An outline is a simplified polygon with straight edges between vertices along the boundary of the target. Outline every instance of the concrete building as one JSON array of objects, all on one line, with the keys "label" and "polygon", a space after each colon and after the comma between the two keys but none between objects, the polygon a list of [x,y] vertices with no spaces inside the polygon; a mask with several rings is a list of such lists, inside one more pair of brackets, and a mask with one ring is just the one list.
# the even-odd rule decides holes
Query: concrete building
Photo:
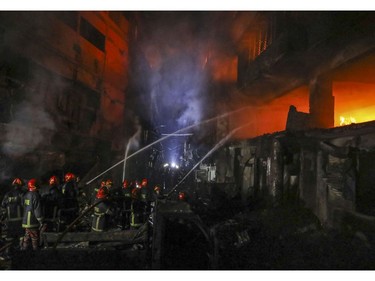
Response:
[{"label": "concrete building", "polygon": [[2,178],[10,177],[17,173],[22,177],[37,177],[55,170],[62,172],[71,170],[83,176],[97,162],[106,162],[124,149],[124,115],[125,95],[128,84],[128,65],[129,57],[128,42],[129,22],[122,12],[87,11],[31,12],[0,12],[0,50],[1,54],[0,73],[1,109],[0,113],[1,131],[1,154]]}]

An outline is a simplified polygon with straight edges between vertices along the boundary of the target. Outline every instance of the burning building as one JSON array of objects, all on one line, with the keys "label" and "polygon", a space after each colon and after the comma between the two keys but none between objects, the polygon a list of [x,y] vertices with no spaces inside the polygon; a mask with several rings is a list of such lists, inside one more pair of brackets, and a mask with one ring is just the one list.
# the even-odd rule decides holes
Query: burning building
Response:
[{"label": "burning building", "polygon": [[39,177],[57,170],[60,175],[70,170],[83,176],[97,163],[108,163],[119,150],[123,152],[125,94],[128,84],[128,39],[129,23],[122,12],[80,12],[76,11],[62,12],[0,12],[1,50],[1,142],[2,180],[11,177],[16,173],[25,178]]},{"label": "burning building", "polygon": [[[40,175],[47,169],[54,170],[80,169],[87,179],[101,172],[114,160],[123,159],[100,175],[110,171],[120,181],[120,169],[124,178],[137,179],[148,178],[150,185],[160,184],[166,199],[161,201],[153,222],[151,266],[155,268],[185,268],[173,253],[178,247],[180,235],[185,235],[202,247],[194,255],[206,256],[201,264],[191,267],[236,268],[234,264],[224,262],[225,257],[237,254],[230,249],[246,249],[244,262],[239,268],[266,268],[270,260],[263,260],[264,249],[259,249],[264,234],[267,242],[276,241],[284,243],[296,234],[283,230],[284,225],[271,235],[261,232],[271,211],[283,207],[303,207],[311,224],[297,227],[289,222],[288,227],[303,235],[319,228],[336,229],[361,239],[371,249],[373,241],[374,200],[372,162],[375,145],[373,138],[375,131],[372,108],[373,94],[373,56],[375,44],[372,12],[232,12],[68,12],[38,13],[38,21],[33,20],[34,13],[19,13],[25,20],[16,24],[14,13],[1,14],[3,64],[2,71],[3,163],[39,163],[36,168]],[[275,268],[295,268],[293,263],[274,261]],[[309,265],[298,263],[297,268],[322,268],[322,263]],[[350,267],[349,257],[343,264],[332,263],[330,268]],[[186,202],[175,202],[180,190],[186,193]],[[283,219],[279,212],[273,219],[270,229]],[[255,249],[259,250],[260,255],[247,256]],[[374,268],[367,263],[363,268]]]}]

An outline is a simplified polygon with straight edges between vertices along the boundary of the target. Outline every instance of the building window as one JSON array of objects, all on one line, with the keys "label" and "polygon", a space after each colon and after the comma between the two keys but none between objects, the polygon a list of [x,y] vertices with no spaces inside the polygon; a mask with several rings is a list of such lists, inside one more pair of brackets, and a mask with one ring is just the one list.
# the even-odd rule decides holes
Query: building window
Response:
[{"label": "building window", "polygon": [[83,37],[99,49],[103,51],[105,51],[105,36],[98,30],[86,20],[83,18],[81,18],[80,27],[80,35]]},{"label": "building window", "polygon": [[63,11],[59,12],[56,12],[58,18],[63,22],[70,27],[75,31],[77,31],[78,23],[78,12],[72,11]]}]

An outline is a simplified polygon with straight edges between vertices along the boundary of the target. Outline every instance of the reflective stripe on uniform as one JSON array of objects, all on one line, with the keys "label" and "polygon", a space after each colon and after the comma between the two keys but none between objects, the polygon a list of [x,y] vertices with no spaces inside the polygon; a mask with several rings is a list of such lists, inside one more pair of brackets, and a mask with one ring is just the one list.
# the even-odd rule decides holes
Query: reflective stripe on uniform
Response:
[{"label": "reflective stripe on uniform", "polygon": [[30,210],[27,214],[27,225],[30,225],[31,218],[31,214]]}]

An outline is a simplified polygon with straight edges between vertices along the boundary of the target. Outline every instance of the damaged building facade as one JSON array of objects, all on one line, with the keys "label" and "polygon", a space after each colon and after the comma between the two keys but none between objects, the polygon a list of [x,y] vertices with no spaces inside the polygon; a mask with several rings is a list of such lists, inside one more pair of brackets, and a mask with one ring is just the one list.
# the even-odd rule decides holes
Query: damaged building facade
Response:
[{"label": "damaged building facade", "polygon": [[[228,123],[253,118],[257,121],[241,133],[243,140],[225,147],[231,164],[223,170],[237,185],[241,199],[244,204],[263,202],[266,206],[274,206],[299,202],[311,210],[325,227],[342,228],[344,222],[351,223],[352,228],[359,228],[371,236],[372,229],[370,225],[374,214],[373,164],[371,160],[374,152],[374,125],[373,121],[374,93],[373,69],[372,62],[375,44],[371,13],[342,12],[332,13],[297,12],[269,13],[261,15],[265,21],[263,28],[249,31],[244,37],[238,64],[238,85],[241,91],[254,105],[250,110],[244,109],[240,117],[234,116]],[[268,107],[268,117],[260,121],[262,115],[258,113],[262,107]],[[268,122],[277,124],[278,128],[274,131]],[[274,24],[281,20],[285,25]],[[290,102],[289,106],[284,103],[285,99]]]},{"label": "damaged building facade", "polygon": [[49,173],[55,172],[61,176],[69,170],[73,171],[82,177],[96,164],[109,162],[119,151],[123,151],[125,94],[128,84],[128,39],[129,23],[122,12],[80,12],[76,11],[62,12],[2,12],[0,16],[1,43],[1,83],[1,163],[3,180],[15,176],[16,173],[25,178],[45,176]]},{"label": "damaged building facade", "polygon": [[[54,249],[47,248],[39,258],[53,256],[55,268],[91,269],[98,254],[105,261],[101,266],[106,269],[268,269],[373,268],[374,225],[374,172],[375,96],[374,69],[375,32],[373,12],[80,12],[16,13],[25,20],[18,21],[12,12],[0,16],[2,62],[0,66],[2,167],[3,179],[14,175],[14,171],[26,171],[23,177],[43,177],[45,172],[70,170],[86,177],[81,181],[94,189],[94,180],[103,175],[112,177],[116,186],[120,181],[120,170],[131,181],[146,179],[150,188],[158,185],[160,193],[152,200],[152,211],[140,228],[98,233],[89,232],[89,222],[82,226],[82,232],[45,233],[46,241],[54,244]],[[354,236],[360,237],[362,249],[343,261],[336,258],[353,246]],[[351,233],[348,241],[321,233],[321,229]],[[58,248],[64,254],[52,256],[59,243],[81,243],[75,248]],[[21,255],[15,267],[22,269],[28,266]],[[75,256],[83,258],[76,264],[64,264],[62,260],[75,260]],[[132,155],[131,160],[123,161],[125,144],[125,156]],[[84,206],[85,217],[91,211]],[[351,262],[359,256],[358,264]],[[106,170],[117,159],[117,164]],[[37,15],[40,21],[31,20]],[[371,255],[361,255],[368,250]],[[49,263],[39,266],[49,268]]]}]

